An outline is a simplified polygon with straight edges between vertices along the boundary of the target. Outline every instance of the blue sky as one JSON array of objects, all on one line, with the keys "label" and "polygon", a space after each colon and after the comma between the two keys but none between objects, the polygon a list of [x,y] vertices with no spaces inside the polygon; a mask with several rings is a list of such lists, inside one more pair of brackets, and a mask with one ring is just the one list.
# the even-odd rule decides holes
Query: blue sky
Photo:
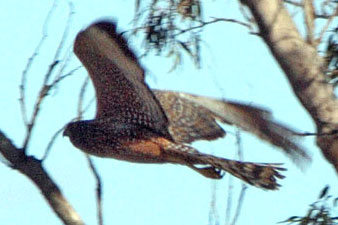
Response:
[{"label": "blue sky", "polygon": [[[301,131],[314,131],[314,126],[310,118],[293,95],[287,81],[265,45],[257,36],[249,35],[247,29],[235,24],[219,23],[205,28],[202,37],[202,70],[197,70],[188,58],[184,57],[184,64],[172,73],[168,73],[171,67],[172,60],[165,57],[150,56],[141,60],[147,71],[147,82],[153,88],[176,90],[258,104],[271,110],[276,119]],[[208,224],[212,190],[216,186],[216,210],[221,224],[224,224],[229,180],[228,175],[222,181],[212,181],[183,166],[171,165],[151,165],[135,164],[108,159],[93,158],[103,180],[104,216],[105,224]],[[253,187],[247,189],[242,212],[237,224],[273,224],[294,215],[304,215],[308,205],[316,200],[320,190],[327,184],[331,185],[331,194],[338,196],[338,184],[337,177],[333,169],[323,158],[312,137],[306,137],[302,142],[313,156],[313,162],[303,172],[296,167],[278,150],[248,134],[242,132],[242,144],[245,160],[260,162],[282,162],[288,169],[285,180],[281,181],[282,187],[279,191],[263,191]],[[0,127],[19,147],[22,143],[25,133],[21,117],[19,103],[19,86],[22,72],[28,60],[40,39],[44,19],[53,2],[36,0],[28,1],[13,0],[0,3],[0,27],[2,31],[0,49],[2,53],[0,63],[2,70],[0,86],[0,106],[1,110]],[[82,152],[72,146],[68,139],[59,137],[44,165],[74,207],[87,224],[96,224],[95,182]],[[24,224],[61,224],[33,184],[26,177],[0,163],[0,221],[5,225]],[[83,67],[59,85],[42,105],[42,110],[29,147],[29,153],[39,158],[43,155],[47,144],[54,132],[76,116],[77,99],[80,87],[87,74]],[[132,28],[133,1],[87,1],[74,1],[74,13],[70,31],[63,54],[70,48],[77,32],[100,18],[115,18],[121,31]],[[44,75],[53,59],[56,47],[61,36],[68,14],[67,3],[60,1],[51,19],[48,29],[48,37],[29,73],[27,81],[27,105],[30,113]],[[228,134],[226,138],[211,142],[199,142],[194,144],[199,150],[230,158],[236,154],[235,136]],[[236,1],[215,1],[205,6],[205,20],[210,16],[232,18],[240,18]],[[138,54],[142,54],[142,42],[138,39],[132,38],[130,43]],[[66,72],[78,66],[80,62],[73,55]],[[237,200],[240,183],[234,177],[233,182],[235,188],[232,198]],[[84,116],[89,119],[94,117],[95,103]],[[86,95],[86,103],[95,95],[91,85]],[[234,133],[234,128],[225,127],[229,133]]]}]

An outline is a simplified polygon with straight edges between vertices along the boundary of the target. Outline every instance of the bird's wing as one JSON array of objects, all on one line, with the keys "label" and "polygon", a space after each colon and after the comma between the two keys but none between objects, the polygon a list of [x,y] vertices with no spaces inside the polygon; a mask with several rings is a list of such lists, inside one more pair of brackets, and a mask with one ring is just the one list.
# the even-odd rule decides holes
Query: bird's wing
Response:
[{"label": "bird's wing", "polygon": [[153,90],[153,92],[159,101],[166,114],[169,121],[169,131],[175,142],[182,143],[190,143],[196,140],[213,140],[225,136],[225,132],[216,122],[214,114],[204,107],[187,99],[180,97],[181,93],[169,91]]},{"label": "bird's wing", "polygon": [[249,105],[238,103],[225,101],[207,97],[194,95],[180,92],[153,90],[160,103],[166,112],[169,122],[169,131],[174,140],[180,142],[189,143],[195,140],[212,140],[224,136],[224,130],[218,125],[216,121],[236,126],[255,135],[259,138],[272,144],[280,148],[297,163],[309,160],[310,158],[303,147],[296,142],[295,137],[296,132],[289,128],[273,120],[271,113],[267,110]]},{"label": "bird's wing", "polygon": [[166,133],[168,121],[164,112],[157,100],[144,81],[144,71],[138,62],[136,56],[129,48],[126,41],[121,35],[117,33],[115,24],[111,22],[103,21],[91,25],[83,31],[79,32],[74,43],[74,52],[88,71],[95,88],[97,99],[97,108],[96,119],[113,118],[123,120],[133,123],[140,123],[158,131]]}]

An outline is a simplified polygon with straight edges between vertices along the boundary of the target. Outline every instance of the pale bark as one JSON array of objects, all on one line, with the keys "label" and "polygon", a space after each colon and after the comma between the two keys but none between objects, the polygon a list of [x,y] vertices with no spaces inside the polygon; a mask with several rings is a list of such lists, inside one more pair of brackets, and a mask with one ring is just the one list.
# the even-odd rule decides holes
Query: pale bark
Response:
[{"label": "pale bark", "polygon": [[256,21],[260,34],[283,70],[291,85],[295,94],[311,116],[316,125],[318,134],[317,139],[317,144],[321,149],[323,154],[326,158],[335,168],[338,173],[338,136],[337,132],[338,126],[338,102],[332,86],[326,82],[324,72],[325,69],[322,58],[318,55],[317,50],[312,46],[301,36],[288,12],[285,8],[281,0],[242,0],[241,2],[249,8]]},{"label": "pale bark", "polygon": [[82,225],[84,224],[80,217],[65,198],[58,187],[51,178],[45,170],[42,165],[41,161],[32,156],[27,156],[22,150],[15,147],[9,139],[0,131],[0,154],[7,160],[10,167],[17,170],[28,177],[30,179],[37,185],[42,194],[50,205],[54,211],[63,222],[64,224],[69,225]]}]

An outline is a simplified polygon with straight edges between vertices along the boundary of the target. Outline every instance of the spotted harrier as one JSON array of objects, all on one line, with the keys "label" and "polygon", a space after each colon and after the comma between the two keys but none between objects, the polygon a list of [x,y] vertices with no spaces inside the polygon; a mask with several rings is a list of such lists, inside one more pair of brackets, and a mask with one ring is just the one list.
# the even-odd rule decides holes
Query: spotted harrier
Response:
[{"label": "spotted harrier", "polygon": [[225,136],[225,132],[217,122],[235,125],[282,149],[293,159],[303,159],[308,157],[304,149],[292,139],[294,132],[290,129],[272,120],[271,115],[267,110],[243,104],[179,92],[150,89],[144,81],[144,70],[139,63],[135,55],[128,46],[123,36],[116,32],[116,25],[111,22],[104,21],[93,24],[77,35],[74,45],[74,52],[87,70],[94,85],[97,99],[97,110],[95,119],[71,122],[65,127],[64,135],[69,137],[72,144],[86,153],[101,157],[106,157],[138,163],[170,163],[184,165],[189,167],[208,178],[220,179],[225,171],[250,184],[260,188],[273,190],[278,188],[277,178],[285,178],[280,173],[284,168],[279,164],[244,162],[222,158],[200,152],[188,144],[196,140],[213,140]]}]

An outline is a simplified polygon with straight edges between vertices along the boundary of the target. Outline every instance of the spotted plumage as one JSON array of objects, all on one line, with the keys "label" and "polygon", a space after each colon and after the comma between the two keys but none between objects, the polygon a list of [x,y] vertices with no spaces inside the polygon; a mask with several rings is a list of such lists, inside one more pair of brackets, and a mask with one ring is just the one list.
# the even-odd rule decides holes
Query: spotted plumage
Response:
[{"label": "spotted plumage", "polygon": [[67,126],[63,134],[69,137],[74,146],[89,154],[140,163],[171,163],[185,165],[207,177],[217,179],[222,178],[222,171],[226,171],[252,185],[266,189],[277,189],[279,185],[275,179],[285,177],[279,173],[284,170],[279,164],[271,164],[243,162],[221,158],[207,154],[201,153],[188,144],[198,139],[211,140],[224,136],[225,132],[216,121],[233,124],[256,135],[261,138],[283,149],[292,158],[302,159],[307,158],[305,151],[291,139],[293,131],[273,121],[268,112],[259,108],[237,103],[233,103],[206,97],[177,92],[152,90],[144,83],[144,72],[133,52],[129,49],[125,40],[116,32],[115,24],[108,22],[99,22],[92,25],[77,35],[74,45],[74,52],[86,68],[93,82],[97,98],[97,112],[94,120],[71,122]]}]

